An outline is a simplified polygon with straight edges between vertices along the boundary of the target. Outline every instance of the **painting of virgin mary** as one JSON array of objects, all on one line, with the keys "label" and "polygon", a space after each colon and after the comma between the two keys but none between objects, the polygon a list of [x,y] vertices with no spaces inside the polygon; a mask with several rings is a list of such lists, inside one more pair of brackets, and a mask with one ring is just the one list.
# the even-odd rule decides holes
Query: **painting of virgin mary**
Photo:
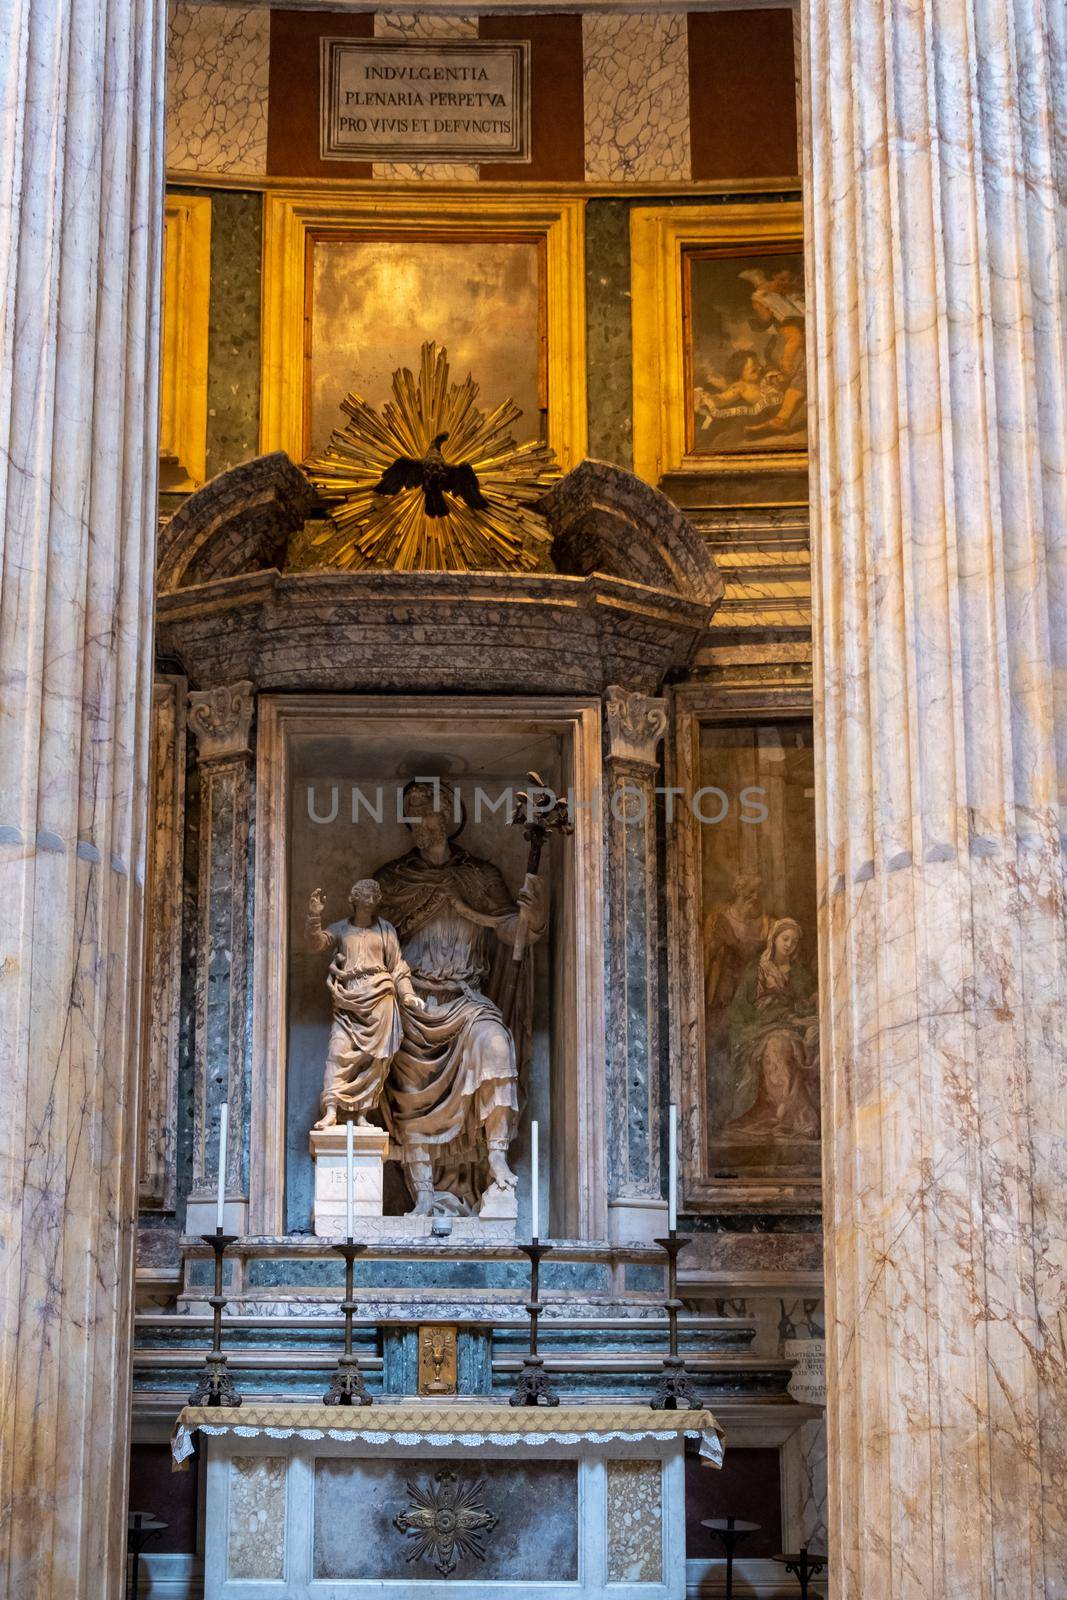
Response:
[{"label": "painting of virgin mary", "polygon": [[727,1083],[729,1098],[724,1108],[722,1133],[731,1140],[813,1140],[819,1137],[819,1051],[817,979],[797,957],[802,930],[795,920],[786,916],[773,923],[763,952],[747,967],[731,1003],[728,1021],[731,1071]]}]

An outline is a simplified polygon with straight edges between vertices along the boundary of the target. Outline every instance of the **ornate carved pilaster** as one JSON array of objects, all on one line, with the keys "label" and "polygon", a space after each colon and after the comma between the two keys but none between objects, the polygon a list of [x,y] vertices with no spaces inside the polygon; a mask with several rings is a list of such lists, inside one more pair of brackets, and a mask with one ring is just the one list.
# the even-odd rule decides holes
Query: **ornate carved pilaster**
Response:
[{"label": "ornate carved pilaster", "polygon": [[146,1015],[141,1079],[139,1192],[142,1209],[171,1210],[175,1207],[178,1049],[181,962],[183,846],[185,813],[187,688],[185,677],[161,676],[154,681],[150,746],[150,818],[147,878],[146,959]]},{"label": "ornate carved pilaster", "polygon": [[806,177],[815,649],[827,1295],[830,1571],[838,1600],[954,1600],[961,1595],[1036,1600],[1067,1593],[1067,1249],[1062,1208],[1067,1186],[1067,961],[1061,808],[1067,788],[1067,229],[1067,64],[1063,7],[1037,0],[823,0],[805,5]]},{"label": "ornate carved pilaster", "polygon": [[164,4],[145,0],[4,0],[0,12],[0,718],[0,1434],[0,1595],[5,1600],[92,1600],[121,1594],[125,1570],[134,1228],[137,1199],[136,1117],[141,1015],[158,405],[159,298],[163,209]]},{"label": "ornate carved pilaster", "polygon": [[193,1178],[186,1223],[189,1232],[203,1232],[214,1226],[214,1199],[218,1177],[219,1110],[225,1100],[230,1106],[226,1184],[229,1232],[245,1231],[248,1192],[247,1143],[250,1018],[250,845],[252,790],[251,730],[254,702],[251,682],[243,681],[189,693],[188,725],[198,744],[200,791],[193,1149]]},{"label": "ornate carved pilaster", "polygon": [[667,701],[613,687],[605,694],[605,822],[608,935],[606,980],[609,1213],[612,1236],[620,1239],[651,1238],[664,1231],[660,1139],[660,942],[656,827],[658,750],[668,724]]}]

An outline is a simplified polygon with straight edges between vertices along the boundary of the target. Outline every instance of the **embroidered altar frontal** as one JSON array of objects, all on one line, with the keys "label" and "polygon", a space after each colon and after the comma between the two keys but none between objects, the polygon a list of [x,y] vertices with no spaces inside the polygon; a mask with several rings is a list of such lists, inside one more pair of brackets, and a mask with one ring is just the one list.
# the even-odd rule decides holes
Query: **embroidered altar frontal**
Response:
[{"label": "embroidered altar frontal", "polygon": [[359,1596],[464,1596],[466,1600],[547,1600],[550,1595],[666,1600],[684,1592],[684,1453],[686,1436],[695,1437],[709,1465],[721,1463],[721,1437],[710,1412],[663,1413],[632,1406],[566,1406],[550,1411],[480,1406],[385,1406],[324,1418],[321,1409],[288,1406],[184,1410],[175,1432],[175,1458],[185,1458],[197,1433],[208,1458],[206,1600]]}]

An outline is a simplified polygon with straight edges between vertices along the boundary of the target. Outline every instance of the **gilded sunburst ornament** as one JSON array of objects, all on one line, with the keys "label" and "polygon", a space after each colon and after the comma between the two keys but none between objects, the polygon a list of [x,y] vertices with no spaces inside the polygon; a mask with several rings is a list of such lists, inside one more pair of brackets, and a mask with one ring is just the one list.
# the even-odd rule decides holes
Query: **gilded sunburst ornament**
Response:
[{"label": "gilded sunburst ornament", "polygon": [[[291,549],[290,565],[356,568],[370,565],[403,570],[473,570],[540,567],[550,540],[546,524],[533,507],[559,475],[552,449],[538,442],[516,444],[513,429],[522,411],[509,399],[487,414],[477,407],[478,385],[469,374],[462,383],[451,382],[446,350],[431,342],[423,344],[418,379],[405,367],[393,373],[392,399],[378,411],[353,392],[341,404],[348,421],[333,433],[327,450],[304,465],[306,473],[330,508],[330,521],[322,528],[311,526]],[[443,434],[446,463],[472,467],[485,506],[471,506],[458,494],[445,495],[446,515],[429,516],[423,488],[414,485],[385,496],[374,488],[398,458],[425,460]]]},{"label": "gilded sunburst ornament", "polygon": [[432,1481],[421,1486],[409,1481],[406,1486],[411,1504],[409,1509],[394,1517],[394,1526],[414,1541],[404,1555],[408,1561],[428,1557],[442,1576],[449,1576],[461,1558],[468,1556],[484,1559],[485,1540],[500,1520],[486,1509],[482,1497],[485,1480],[461,1480],[451,1468],[441,1468]]}]

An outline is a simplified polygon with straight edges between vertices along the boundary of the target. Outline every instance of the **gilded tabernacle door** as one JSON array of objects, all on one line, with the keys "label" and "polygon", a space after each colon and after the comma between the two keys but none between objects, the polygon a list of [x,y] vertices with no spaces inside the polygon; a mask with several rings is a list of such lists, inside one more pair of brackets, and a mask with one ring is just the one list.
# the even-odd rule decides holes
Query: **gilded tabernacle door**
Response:
[{"label": "gilded tabernacle door", "polygon": [[593,1067],[602,1037],[599,835],[594,817],[600,762],[600,708],[592,701],[485,699],[456,700],[337,696],[263,696],[259,702],[253,1082],[254,1115],[253,1226],[265,1233],[340,1235],[346,1222],[343,1175],[351,1123],[360,1234],[420,1238],[431,1233],[505,1242],[531,1229],[532,1123],[539,1130],[539,1211],[557,1233],[578,1236],[603,1227],[588,1207],[603,1192],[602,1110],[592,1105],[603,1078]]}]

